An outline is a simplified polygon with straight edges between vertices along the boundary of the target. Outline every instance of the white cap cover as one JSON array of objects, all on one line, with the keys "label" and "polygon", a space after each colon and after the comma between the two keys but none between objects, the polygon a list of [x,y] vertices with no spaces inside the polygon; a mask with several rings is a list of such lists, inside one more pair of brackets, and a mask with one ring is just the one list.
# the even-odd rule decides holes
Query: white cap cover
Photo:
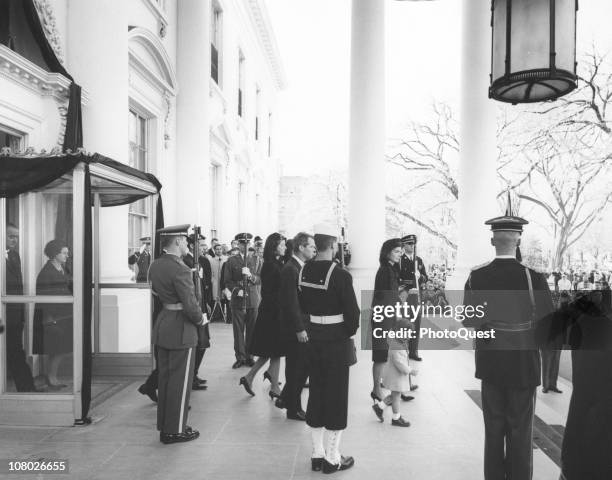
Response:
[{"label": "white cap cover", "polygon": [[314,226],[314,234],[324,235],[339,238],[339,229],[335,226],[326,223],[322,223]]}]

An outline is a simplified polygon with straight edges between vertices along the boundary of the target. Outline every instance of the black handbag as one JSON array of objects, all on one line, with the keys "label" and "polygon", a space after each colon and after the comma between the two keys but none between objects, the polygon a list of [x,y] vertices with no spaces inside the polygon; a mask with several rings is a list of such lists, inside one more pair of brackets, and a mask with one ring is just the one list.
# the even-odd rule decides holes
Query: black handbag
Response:
[{"label": "black handbag", "polygon": [[355,365],[357,363],[356,348],[353,338],[349,338],[346,343],[345,352],[345,358],[347,363],[345,363],[349,366]]}]

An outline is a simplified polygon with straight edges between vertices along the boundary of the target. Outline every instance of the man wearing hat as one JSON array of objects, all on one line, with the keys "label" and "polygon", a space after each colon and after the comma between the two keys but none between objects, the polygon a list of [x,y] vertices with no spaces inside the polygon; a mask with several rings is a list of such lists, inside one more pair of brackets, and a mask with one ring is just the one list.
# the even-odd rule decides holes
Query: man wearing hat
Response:
[{"label": "man wearing hat", "polygon": [[[422,287],[428,280],[425,266],[422,259],[416,255],[417,236],[412,233],[401,238],[402,246],[404,251],[397,266],[399,268],[400,288],[409,290],[409,302],[416,306],[420,301],[420,291]],[[409,339],[409,358],[418,361],[422,360],[418,353],[419,337],[417,334],[414,338]],[[419,313],[413,324],[415,331],[419,333],[421,326],[421,314]]]},{"label": "man wearing hat", "polygon": [[[202,234],[198,234],[199,258],[197,269],[194,259],[194,250],[195,234],[188,236],[188,245],[189,251],[183,258],[183,262],[192,270],[194,278],[194,286],[196,280],[194,275],[199,275],[200,295],[201,301],[200,305],[203,312],[209,312],[207,300],[207,292],[210,287],[210,265],[204,255],[206,251],[205,238]],[[194,373],[192,390],[207,390],[207,381],[199,378],[198,374],[206,349],[210,347],[210,332],[207,324],[199,333],[199,340],[195,355]]]},{"label": "man wearing hat", "polygon": [[[349,272],[339,267],[333,259],[337,250],[338,230],[328,225],[317,225],[314,237],[317,254],[314,260],[303,265],[298,278],[299,300],[302,311],[309,317],[308,338],[310,345],[310,389],[306,415],[306,421],[311,430],[312,442],[311,469],[328,473],[351,468],[355,462],[352,457],[341,455],[339,449],[341,433],[347,426],[349,367],[356,362],[353,338],[358,328],[360,313],[353,287],[352,277]],[[327,430],[327,440],[323,439]]]},{"label": "man wearing hat", "polygon": [[151,240],[150,236],[140,237],[141,244],[140,250],[129,256],[128,263],[130,266],[136,264],[138,270],[137,271],[136,282],[147,282],[147,275],[149,267],[151,263],[151,255],[150,250]]},{"label": "man wearing hat", "polygon": [[199,432],[187,425],[188,408],[195,363],[195,348],[198,343],[197,327],[208,323],[207,316],[202,311],[195,294],[192,272],[181,259],[188,253],[187,236],[188,225],[179,225],[158,230],[161,246],[165,253],[151,264],[149,271],[149,279],[154,293],[160,300],[163,305],[154,325],[152,334],[154,343],[157,347],[157,362],[159,373],[158,392],[157,428],[160,432],[160,441],[165,444],[190,441],[199,437]]},{"label": "man wearing hat", "polygon": [[532,436],[536,388],[540,383],[540,358],[537,348],[535,331],[538,321],[544,318],[553,308],[551,295],[545,276],[521,264],[516,257],[523,227],[527,221],[512,214],[509,207],[505,215],[486,221],[493,233],[491,242],[496,252],[495,259],[472,270],[465,285],[464,306],[484,306],[484,317],[466,319],[462,325],[479,330],[494,332],[494,338],[475,340],[476,377],[482,380],[481,396],[485,430],[484,475],[486,480],[509,478],[516,480],[528,480],[532,478]]},{"label": "man wearing hat", "polygon": [[235,369],[244,366],[252,366],[254,362],[253,358],[247,353],[247,348],[250,343],[257,313],[252,299],[249,294],[249,286],[254,284],[259,280],[251,272],[248,266],[247,257],[248,247],[253,236],[249,233],[239,233],[234,237],[238,244],[239,254],[229,257],[225,264],[223,277],[224,285],[231,293],[230,304],[234,338],[235,361],[231,368]]}]

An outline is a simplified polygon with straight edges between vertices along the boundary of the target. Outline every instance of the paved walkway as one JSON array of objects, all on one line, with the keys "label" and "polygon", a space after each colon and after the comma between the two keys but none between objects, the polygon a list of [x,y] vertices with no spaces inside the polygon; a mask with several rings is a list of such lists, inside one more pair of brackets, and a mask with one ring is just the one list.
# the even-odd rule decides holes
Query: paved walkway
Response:
[{"label": "paved walkway", "polygon": [[[286,420],[283,411],[276,409],[267,394],[268,385],[259,374],[254,384],[256,397],[250,398],[238,384],[238,379],[247,369],[231,370],[233,359],[231,329],[230,325],[212,324],[213,346],[206,354],[200,376],[208,379],[209,391],[192,393],[189,424],[201,431],[201,438],[188,444],[162,445],[155,430],[156,406],[136,391],[139,382],[135,382],[96,408],[92,414],[100,421],[88,427],[56,428],[0,428],[0,458],[50,458],[70,460],[70,475],[25,476],[19,475],[0,477],[20,479],[28,478],[123,479],[178,479],[251,480],[255,479],[294,480],[313,478],[322,474],[310,471],[310,440],[305,423]],[[431,480],[474,480],[482,478],[483,426],[480,408],[468,393],[481,387],[473,377],[473,353],[464,351],[424,351],[418,379],[420,387],[413,402],[403,404],[403,415],[413,423],[410,428],[402,429],[379,423],[371,410],[369,397],[371,377],[370,352],[359,352],[359,363],[351,369],[349,427],[343,435],[342,452],[354,456],[357,462],[352,470],[335,474],[342,479],[367,480],[398,477]],[[571,388],[565,380],[560,381],[564,395],[539,395],[536,414],[545,425],[563,425]],[[557,480],[559,469],[551,458],[554,454],[535,447],[534,478],[538,480]]]}]

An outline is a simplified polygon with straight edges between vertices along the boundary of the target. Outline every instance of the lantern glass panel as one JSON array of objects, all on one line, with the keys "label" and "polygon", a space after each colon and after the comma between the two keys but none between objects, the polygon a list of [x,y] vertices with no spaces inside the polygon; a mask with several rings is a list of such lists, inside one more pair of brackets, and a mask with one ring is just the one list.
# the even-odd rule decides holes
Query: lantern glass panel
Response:
[{"label": "lantern glass panel", "polygon": [[508,0],[495,0],[495,11],[493,27],[494,36],[493,37],[492,62],[492,70],[493,78],[499,78],[505,75],[506,40],[506,23],[507,17],[506,12]]},{"label": "lantern glass panel", "polygon": [[550,25],[550,1],[512,0],[511,39],[512,44],[511,59],[511,72],[517,72],[549,67]]},{"label": "lantern glass panel", "polygon": [[575,23],[576,5],[576,0],[556,0],[556,25],[555,29],[556,41],[556,68],[570,72],[574,72],[575,68],[574,64],[576,55],[575,48],[576,27]]}]

